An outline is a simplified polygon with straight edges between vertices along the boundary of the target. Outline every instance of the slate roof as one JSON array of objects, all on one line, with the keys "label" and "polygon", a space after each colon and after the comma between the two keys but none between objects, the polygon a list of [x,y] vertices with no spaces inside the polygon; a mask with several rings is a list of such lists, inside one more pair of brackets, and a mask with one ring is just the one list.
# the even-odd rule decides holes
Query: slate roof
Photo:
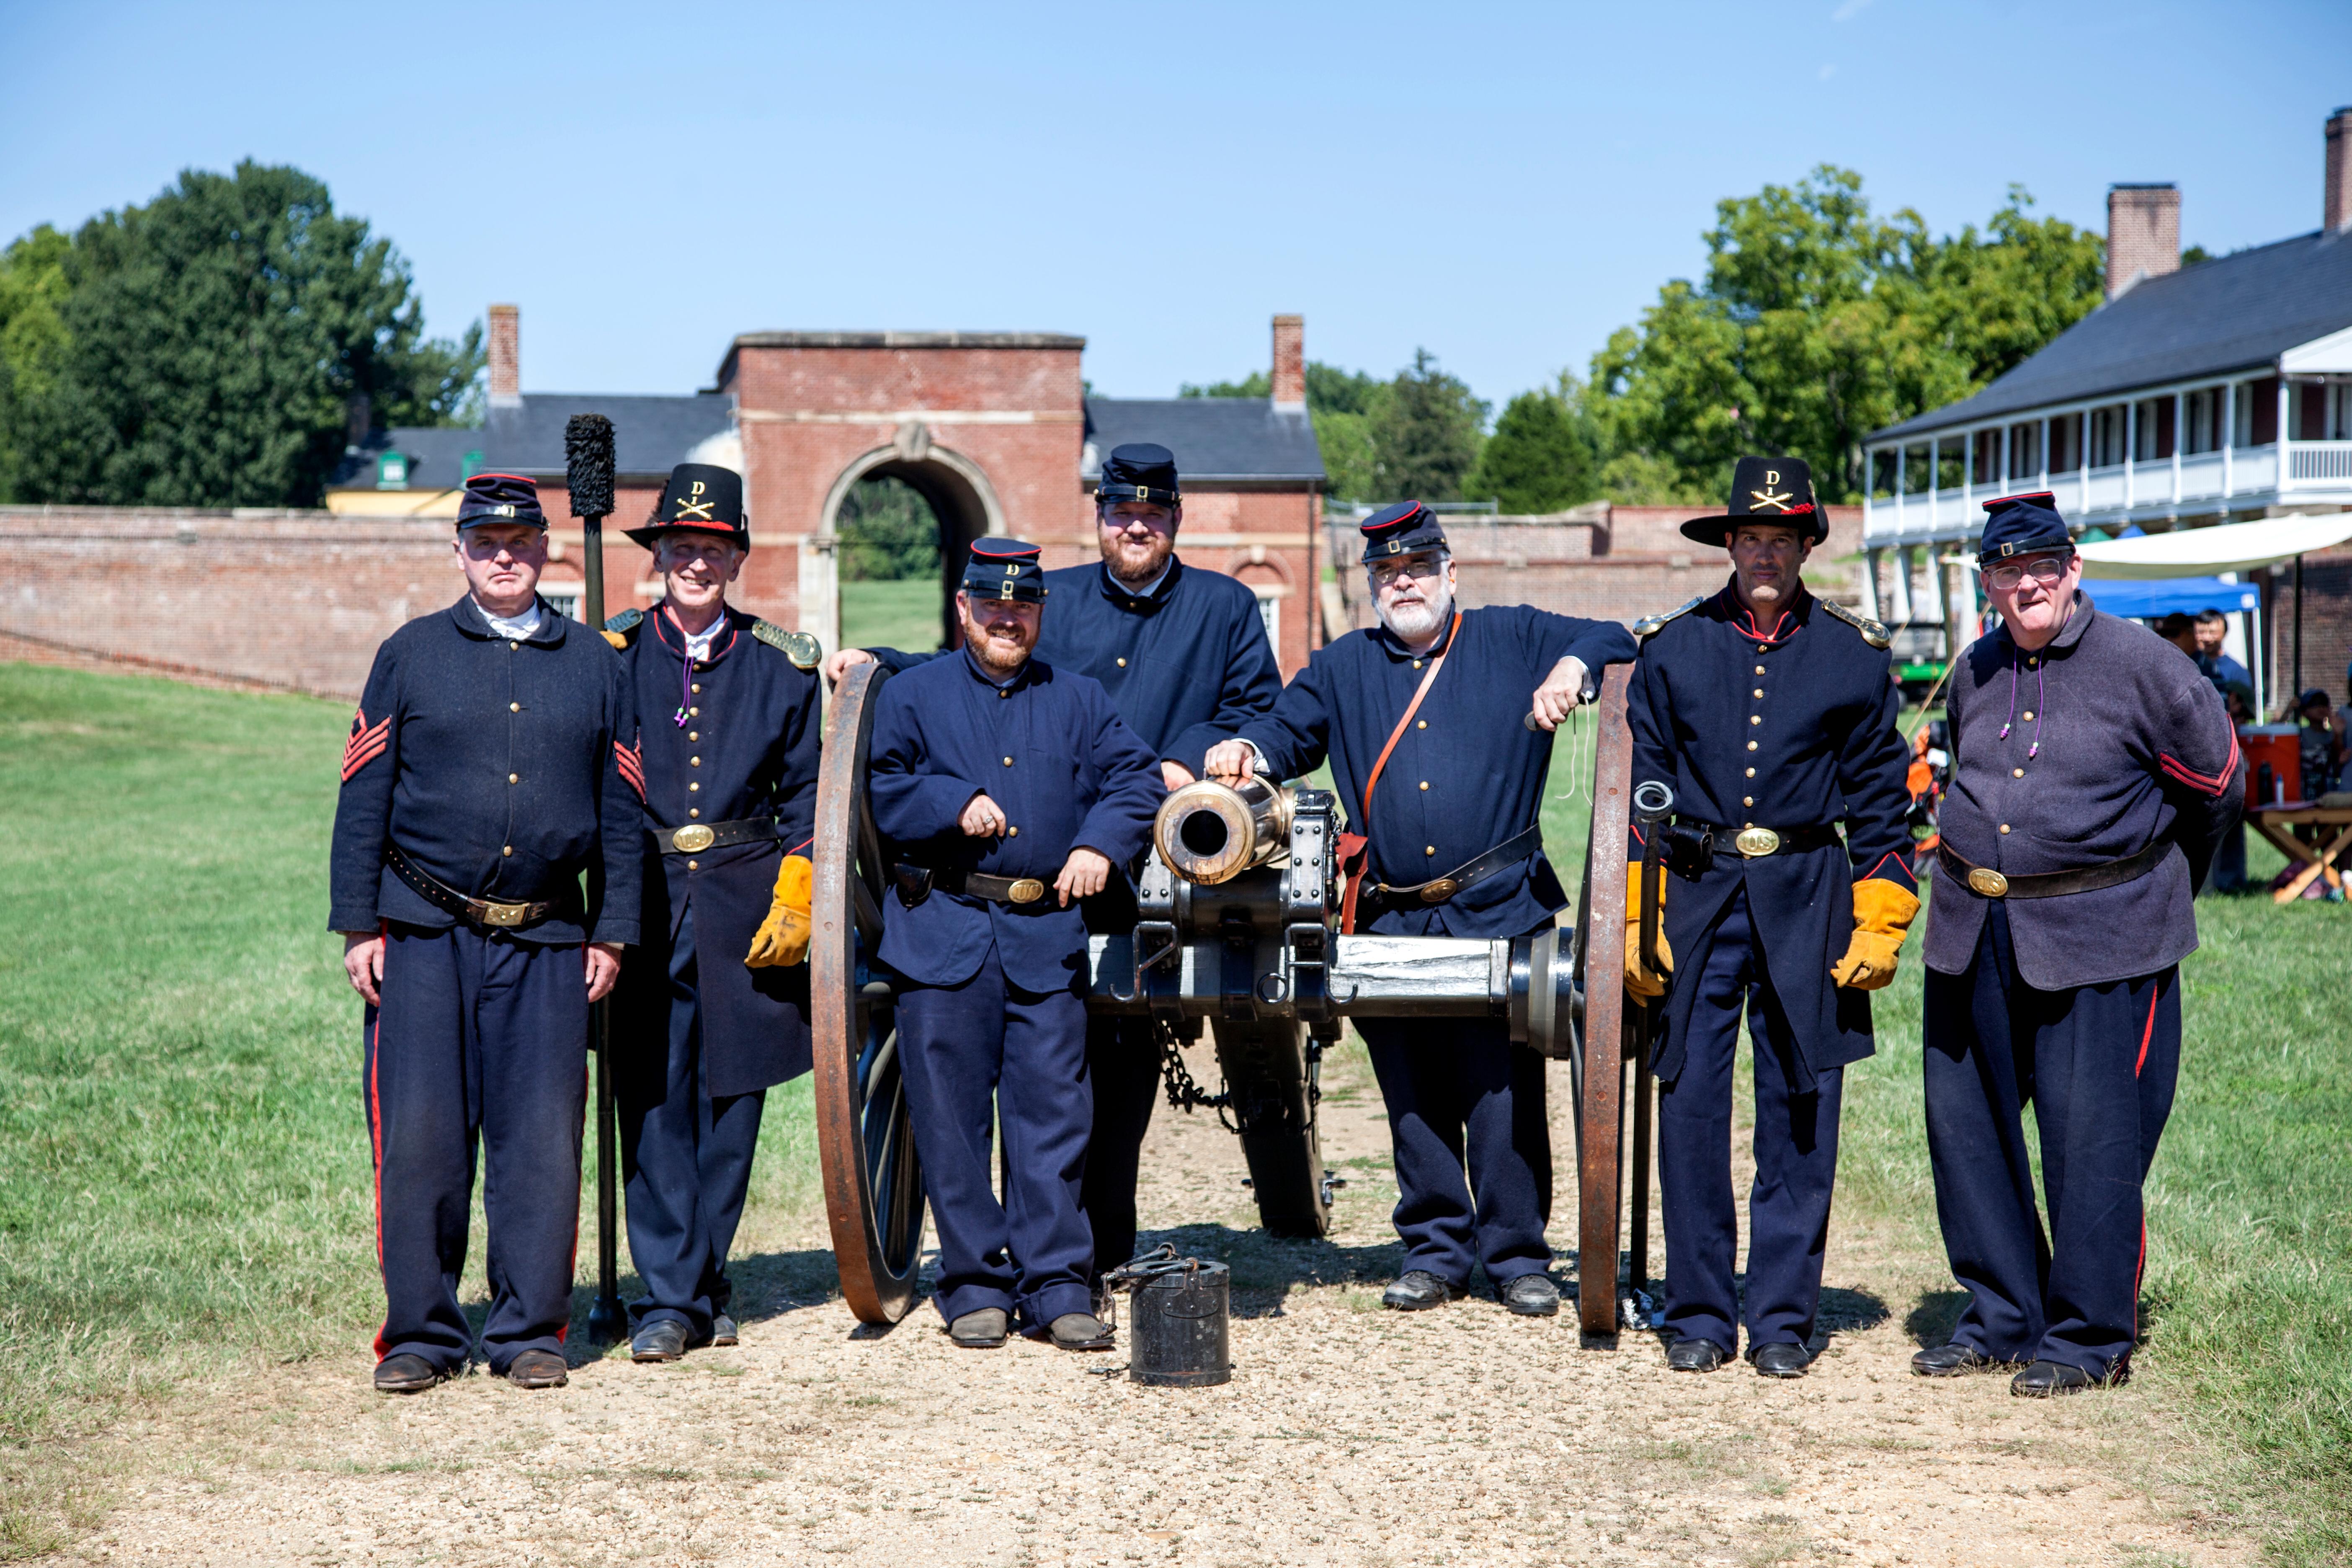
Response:
[{"label": "slate roof", "polygon": [[1150,441],[1165,446],[1175,454],[1181,483],[1251,481],[1325,482],[1326,475],[1310,419],[1305,412],[1276,412],[1269,398],[1201,398],[1135,399],[1089,397],[1086,399],[1086,431],[1081,477],[1091,482],[1098,478],[1102,455],[1124,442]]},{"label": "slate roof", "polygon": [[2282,353],[2352,325],[2352,232],[2316,232],[2234,254],[2139,282],[2072,327],[2037,353],[1971,397],[1871,434],[1871,443],[1919,435],[2043,407],[2206,376],[2273,367]]},{"label": "slate roof", "polygon": [[478,471],[512,472],[535,478],[565,473],[564,427],[572,414],[593,412],[606,415],[616,428],[616,477],[664,478],[701,442],[732,428],[732,397],[723,394],[701,393],[683,395],[621,395],[525,394],[518,405],[493,406],[481,427],[397,427],[373,433],[356,453],[347,454],[329,485],[330,489],[374,489],[375,458],[390,447],[415,458],[408,481],[410,489],[453,488],[462,483],[465,454],[481,452]]}]

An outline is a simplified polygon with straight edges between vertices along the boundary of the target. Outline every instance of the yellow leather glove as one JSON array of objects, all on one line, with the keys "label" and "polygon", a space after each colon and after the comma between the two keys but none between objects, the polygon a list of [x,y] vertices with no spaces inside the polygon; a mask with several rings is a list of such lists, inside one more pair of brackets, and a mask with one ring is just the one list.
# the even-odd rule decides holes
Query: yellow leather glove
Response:
[{"label": "yellow leather glove", "polygon": [[1835,984],[1867,991],[1884,987],[1895,975],[1899,952],[1910,924],[1922,905],[1916,896],[1891,881],[1873,877],[1854,885],[1853,894],[1855,930],[1845,953],[1832,968]]},{"label": "yellow leather glove", "polygon": [[1664,930],[1663,914],[1665,903],[1664,882],[1667,879],[1661,867],[1658,900],[1662,919],[1656,940],[1656,952],[1663,973],[1652,973],[1641,964],[1639,952],[1641,930],[1642,865],[1638,861],[1628,866],[1627,883],[1625,951],[1625,989],[1635,997],[1649,1001],[1664,995],[1666,988],[1665,975],[1671,974],[1675,961]]},{"label": "yellow leather glove", "polygon": [[776,880],[772,908],[757,931],[744,963],[751,968],[796,965],[805,961],[812,931],[813,864],[807,858],[794,855],[784,857]]},{"label": "yellow leather glove", "polygon": [[599,633],[615,650],[625,651],[629,645],[628,639],[624,634],[604,628]]}]

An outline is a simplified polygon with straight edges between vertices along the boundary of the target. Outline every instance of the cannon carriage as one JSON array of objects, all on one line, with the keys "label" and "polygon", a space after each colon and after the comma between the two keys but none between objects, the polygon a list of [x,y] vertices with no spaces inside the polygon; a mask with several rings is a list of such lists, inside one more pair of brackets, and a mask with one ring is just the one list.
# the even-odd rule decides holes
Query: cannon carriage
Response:
[{"label": "cannon carriage", "polygon": [[[1090,1012],[1151,1017],[1160,1040],[1212,1038],[1225,1086],[1220,1111],[1241,1138],[1263,1224],[1272,1235],[1311,1237],[1327,1234],[1337,1180],[1322,1164],[1317,1125],[1320,1058],[1349,1016],[1504,1018],[1515,1041],[1570,1064],[1577,1157],[1580,1327],[1588,1335],[1613,1335],[1619,1325],[1618,1270],[1627,1164],[1633,1173],[1632,1285],[1646,1282],[1648,1089],[1643,1013],[1622,988],[1631,739],[1624,720],[1627,667],[1609,668],[1598,696],[1592,822],[1573,922],[1508,941],[1343,933],[1338,804],[1329,792],[1254,783],[1237,790],[1204,781],[1171,794],[1156,822],[1153,848],[1136,886],[1139,918],[1132,932],[1090,938],[1087,1004]],[[870,663],[845,672],[828,712],[816,807],[811,973],[815,1102],[828,1217],[845,1300],[863,1322],[893,1323],[913,1305],[924,1228],[925,1194],[898,1059],[891,978],[877,963],[887,870],[865,787],[875,696],[888,672]],[[1633,1104],[1632,1159],[1621,1159],[1628,1100]]]}]

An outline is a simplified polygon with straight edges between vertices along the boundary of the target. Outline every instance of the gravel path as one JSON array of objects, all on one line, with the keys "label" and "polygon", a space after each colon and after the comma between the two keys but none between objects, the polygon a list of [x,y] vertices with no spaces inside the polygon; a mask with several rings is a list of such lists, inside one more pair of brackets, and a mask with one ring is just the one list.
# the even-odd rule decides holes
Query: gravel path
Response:
[{"label": "gravel path", "polygon": [[[2252,1563],[2252,1552],[2148,1500],[2158,1437],[2134,1390],[2051,1405],[2012,1400],[2000,1377],[1929,1384],[1907,1375],[1906,1317],[1925,1293],[1948,1289],[1936,1264],[1846,1226],[1832,1241],[1826,1352],[1810,1378],[1779,1384],[1734,1368],[1704,1377],[1668,1373],[1652,1338],[1627,1334],[1617,1350],[1581,1349],[1573,1319],[1514,1320],[1489,1300],[1411,1316],[1381,1312],[1377,1293],[1395,1267],[1384,1125],[1365,1069],[1337,1075],[1324,1105],[1326,1158],[1350,1174],[1330,1244],[1271,1243],[1255,1232],[1237,1142],[1207,1117],[1158,1113],[1146,1158],[1145,1219],[1190,1250],[1230,1258],[1235,1270],[1234,1379],[1213,1391],[1146,1390],[1113,1375],[1124,1354],[1075,1356],[1020,1342],[990,1354],[950,1348],[927,1302],[893,1331],[860,1331],[835,1299],[821,1217],[753,1216],[739,1273],[756,1303],[740,1345],[657,1368],[609,1360],[577,1368],[568,1390],[526,1395],[480,1376],[411,1399],[373,1395],[361,1346],[347,1366],[251,1373],[117,1430],[92,1464],[121,1477],[122,1504],[74,1554],[93,1561],[215,1564],[452,1563],[1242,1564],[1807,1563],[2197,1564]],[[1553,1086],[1559,1150],[1568,1144],[1565,1072]]]}]

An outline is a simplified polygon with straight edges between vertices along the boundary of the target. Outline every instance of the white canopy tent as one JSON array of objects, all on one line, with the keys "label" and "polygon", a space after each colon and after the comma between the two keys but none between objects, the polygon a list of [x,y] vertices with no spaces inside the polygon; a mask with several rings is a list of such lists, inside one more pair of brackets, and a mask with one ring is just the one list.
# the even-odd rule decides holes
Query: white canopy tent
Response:
[{"label": "white canopy tent", "polygon": [[[2291,559],[2297,563],[2294,639],[2294,679],[2301,683],[2302,602],[2301,556],[2352,540],[2352,511],[2307,516],[2284,517],[2079,544],[2085,579],[2156,579],[2247,572]],[[2258,656],[2246,660],[2255,679],[2257,715],[2269,711],[2268,659]],[[2262,647],[2259,624],[2248,626],[2247,645],[2251,655]]]},{"label": "white canopy tent", "polygon": [[2302,517],[2285,517],[2079,544],[2084,577],[2138,579],[2201,575],[2250,570],[2352,540],[2352,511]]}]

